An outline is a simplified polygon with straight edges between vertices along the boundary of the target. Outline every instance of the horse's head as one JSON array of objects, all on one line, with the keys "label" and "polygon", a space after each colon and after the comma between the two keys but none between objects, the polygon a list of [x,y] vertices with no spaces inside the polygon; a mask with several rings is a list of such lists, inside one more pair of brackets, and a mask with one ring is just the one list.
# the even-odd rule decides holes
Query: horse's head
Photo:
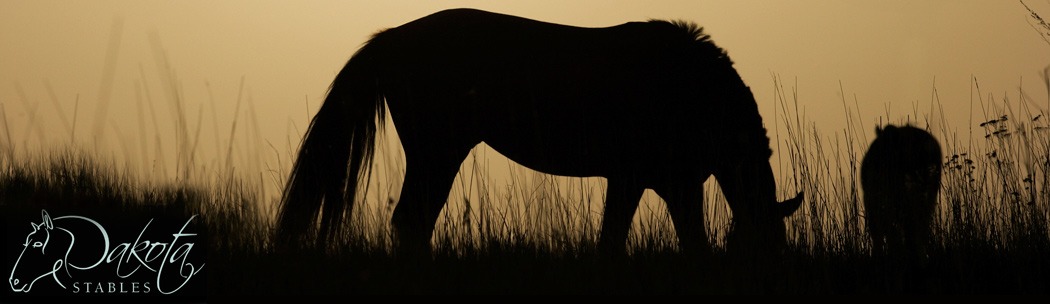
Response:
[{"label": "horse's head", "polygon": [[33,229],[26,237],[23,250],[11,271],[9,283],[14,292],[28,292],[37,280],[50,276],[54,276],[56,272],[64,267],[64,260],[72,241],[71,234],[63,229],[55,227],[50,217],[46,211],[42,211],[42,222],[38,224],[30,223]]},{"label": "horse's head", "polygon": [[732,249],[742,249],[749,252],[756,250],[769,251],[765,249],[780,250],[786,245],[786,230],[784,220],[798,209],[803,201],[803,195],[801,191],[793,198],[779,203],[776,196],[776,186],[772,170],[768,162],[768,157],[747,157],[745,153],[744,161],[726,162],[715,172],[715,176],[732,211],[733,217],[733,227],[727,237],[727,248]]}]

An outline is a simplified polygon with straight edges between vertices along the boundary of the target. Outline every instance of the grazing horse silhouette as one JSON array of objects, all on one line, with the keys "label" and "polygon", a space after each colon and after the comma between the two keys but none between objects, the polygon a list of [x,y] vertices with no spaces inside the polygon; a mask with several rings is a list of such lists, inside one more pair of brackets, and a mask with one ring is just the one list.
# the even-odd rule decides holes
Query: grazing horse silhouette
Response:
[{"label": "grazing horse silhouette", "polygon": [[905,257],[913,256],[923,259],[930,234],[930,226],[940,187],[942,154],[940,146],[934,137],[924,130],[909,126],[900,127],[889,125],[884,128],[876,128],[877,137],[872,143],[862,162],[861,174],[867,225],[872,239],[873,253],[877,255],[887,254]]},{"label": "grazing horse silhouette", "polygon": [[704,224],[702,182],[712,174],[717,178],[734,215],[734,225],[757,240],[785,243],[784,219],[800,206],[802,194],[784,204],[776,201],[774,177],[768,161],[772,153],[751,89],[743,83],[725,52],[713,44],[701,28],[689,23],[660,21],[636,22],[605,28],[579,28],[470,9],[446,10],[375,34],[350,60],[337,76],[307,132],[282,197],[278,223],[282,239],[327,241],[339,234],[345,216],[349,215],[361,180],[368,177],[377,125],[389,111],[406,154],[406,170],[402,193],[391,220],[401,249],[428,250],[434,226],[462,161],[482,141],[517,163],[541,172],[567,176],[606,176],[608,184],[599,248],[623,251],[630,222],[645,188],[654,189],[666,202],[682,246],[685,250],[710,251]]}]

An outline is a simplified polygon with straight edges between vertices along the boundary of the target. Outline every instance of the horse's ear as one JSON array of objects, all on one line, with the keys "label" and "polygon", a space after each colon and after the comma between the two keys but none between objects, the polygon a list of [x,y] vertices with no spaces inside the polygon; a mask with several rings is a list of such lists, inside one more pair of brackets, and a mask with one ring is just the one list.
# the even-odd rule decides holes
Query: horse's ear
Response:
[{"label": "horse's ear", "polygon": [[53,225],[52,220],[46,210],[42,210],[42,217],[43,221],[40,226],[45,226],[49,230],[53,229]]}]

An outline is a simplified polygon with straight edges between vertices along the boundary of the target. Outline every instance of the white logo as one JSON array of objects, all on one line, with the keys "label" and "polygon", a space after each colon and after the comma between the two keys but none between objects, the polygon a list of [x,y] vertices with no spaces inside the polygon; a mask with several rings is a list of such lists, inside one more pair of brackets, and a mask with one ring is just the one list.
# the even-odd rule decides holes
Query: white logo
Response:
[{"label": "white logo", "polygon": [[[147,223],[133,242],[119,243],[111,248],[109,235],[103,226],[90,218],[73,215],[61,216],[52,219],[46,211],[42,210],[42,220],[39,224],[31,223],[33,230],[25,237],[24,248],[11,270],[9,283],[13,291],[27,293],[37,284],[44,284],[49,277],[61,288],[77,293],[117,293],[118,282],[108,281],[82,281],[75,278],[76,272],[92,269],[100,265],[116,263],[116,278],[126,279],[141,269],[156,273],[156,280],[144,282],[119,282],[119,293],[148,293],[154,289],[163,294],[170,294],[179,290],[204,268],[204,264],[195,265],[188,260],[195,243],[184,241],[198,234],[183,232],[196,215],[190,217],[169,243],[145,241],[143,237],[152,220]],[[102,252],[74,252],[77,242],[103,241]],[[59,225],[70,221],[85,221],[95,228],[90,231],[71,231]],[[76,257],[76,262],[69,260],[72,252]],[[170,267],[178,267],[173,272]]]}]

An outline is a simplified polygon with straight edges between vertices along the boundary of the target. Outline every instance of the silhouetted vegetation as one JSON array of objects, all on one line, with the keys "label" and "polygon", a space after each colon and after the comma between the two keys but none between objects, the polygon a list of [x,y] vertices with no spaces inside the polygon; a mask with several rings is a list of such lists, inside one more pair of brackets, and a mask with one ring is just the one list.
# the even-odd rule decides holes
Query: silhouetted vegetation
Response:
[{"label": "silhouetted vegetation", "polygon": [[[72,146],[17,155],[2,108],[0,114],[6,146],[0,146],[0,212],[5,220],[36,221],[44,208],[54,215],[77,214],[117,221],[155,217],[185,218],[199,214],[198,230],[206,237],[208,295],[331,294],[684,294],[784,293],[789,294],[876,293],[1021,293],[1044,294],[1050,292],[1050,146],[1049,113],[1035,110],[1024,91],[1016,100],[985,98],[974,80],[975,94],[970,102],[987,109],[983,120],[966,124],[970,134],[959,134],[940,116],[941,102],[934,97],[930,113],[914,113],[905,120],[864,122],[844,98],[842,102],[847,127],[827,135],[798,110],[799,99],[775,76],[777,117],[766,118],[770,137],[779,152],[773,156],[785,168],[777,183],[782,198],[801,190],[807,195],[801,209],[787,220],[789,248],[777,256],[754,252],[728,254],[724,247],[732,216],[716,183],[705,184],[705,215],[714,255],[704,259],[680,253],[672,221],[662,207],[642,212],[629,233],[626,256],[601,256],[597,249],[601,213],[590,206],[605,201],[590,194],[603,186],[537,174],[531,183],[516,180],[508,186],[490,184],[476,158],[472,173],[460,175],[434,230],[432,256],[396,256],[389,223],[397,198],[383,196],[400,181],[403,164],[391,160],[384,179],[373,178],[372,186],[380,194],[357,203],[338,240],[326,246],[276,246],[274,212],[259,206],[274,206],[277,199],[265,195],[264,181],[283,185],[287,169],[278,163],[270,181],[234,170],[232,158],[237,120],[235,116],[226,147],[226,160],[203,165],[195,158],[200,127],[191,132],[181,112],[175,148],[163,149],[158,138],[156,156],[149,156],[143,139],[142,162],[148,168],[148,159],[164,159],[164,151],[177,150],[177,181],[157,179],[157,173],[137,174],[117,161]],[[945,150],[940,193],[932,222],[926,260],[914,261],[892,256],[873,256],[860,187],[860,164],[869,143],[864,132],[891,121],[908,122],[937,136]],[[1046,23],[1031,9],[1033,26],[1046,39]],[[179,94],[168,92],[172,106],[181,102]],[[378,150],[379,159],[397,151]],[[1044,81],[1050,94],[1050,71]],[[140,109],[140,127],[147,120]]]},{"label": "silhouetted vegetation", "polygon": [[[859,133],[872,127],[860,123],[843,100],[849,127],[839,135],[826,137],[803,117],[796,118],[793,102],[777,80],[782,129],[771,130],[770,138],[780,138],[782,155],[794,173],[779,180],[782,185],[795,184],[807,194],[803,210],[788,220],[790,249],[773,260],[726,253],[722,246],[730,217],[716,186],[709,185],[707,200],[709,235],[716,247],[712,258],[703,260],[679,253],[672,223],[664,211],[653,212],[631,229],[629,256],[607,257],[597,255],[598,227],[589,201],[602,201],[579,189],[594,185],[560,185],[547,177],[534,190],[517,188],[494,189],[478,171],[471,181],[479,195],[452,196],[435,230],[433,258],[401,257],[393,253],[388,221],[395,199],[360,203],[350,221],[348,236],[327,248],[281,249],[271,242],[273,222],[261,206],[258,185],[248,185],[229,174],[202,182],[189,179],[167,183],[144,180],[89,153],[69,148],[9,159],[0,172],[0,213],[25,215],[26,220],[36,220],[42,207],[54,214],[87,213],[131,218],[150,215],[183,216],[199,214],[201,230],[206,234],[208,289],[211,295],[265,294],[448,293],[581,293],[586,294],[697,293],[1046,293],[1050,282],[1050,190],[1050,158],[1050,138],[1044,112],[1028,112],[1029,99],[1020,100],[1020,115],[1004,107],[983,122],[975,122],[975,141],[943,131],[938,134],[946,151],[941,192],[935,213],[927,260],[921,263],[871,256],[859,186],[859,161],[868,146]],[[974,101],[995,109],[992,101],[976,96]],[[944,121],[934,121],[943,130],[951,130]],[[912,124],[925,128],[928,123],[919,119]]]}]

